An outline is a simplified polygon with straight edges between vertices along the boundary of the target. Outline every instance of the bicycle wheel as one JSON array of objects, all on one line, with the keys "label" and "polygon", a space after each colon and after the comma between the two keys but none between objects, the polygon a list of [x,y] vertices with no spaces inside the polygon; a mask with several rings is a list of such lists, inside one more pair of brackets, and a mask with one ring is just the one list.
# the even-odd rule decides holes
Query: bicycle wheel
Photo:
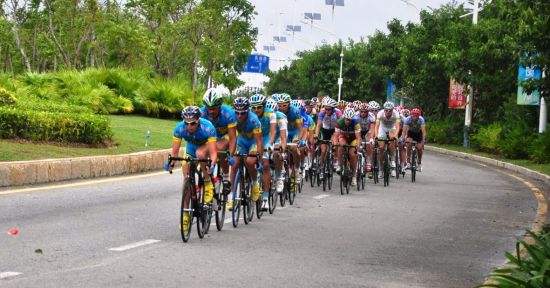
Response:
[{"label": "bicycle wheel", "polygon": [[383,170],[384,186],[389,186],[390,170],[390,162],[389,151],[387,150],[385,150],[384,155],[384,159]]},{"label": "bicycle wheel", "polygon": [[[245,185],[244,184],[245,190],[243,192],[243,201],[241,202],[243,207],[243,219],[245,224],[249,224],[252,220],[254,215],[253,216],[254,210],[254,203],[251,198],[251,192],[252,186],[249,180]],[[249,179],[248,177],[245,178]]]},{"label": "bicycle wheel", "polygon": [[222,230],[224,224],[225,218],[226,205],[228,196],[223,192],[223,189],[221,189],[221,193],[218,195],[218,199],[216,201],[215,217],[216,225],[217,230],[220,231]]},{"label": "bicycle wheel", "polygon": [[417,153],[416,149],[414,149],[412,150],[411,171],[411,181],[414,182],[416,181],[416,177],[417,161]]},{"label": "bicycle wheel", "polygon": [[399,179],[401,173],[400,156],[400,150],[398,145],[396,145],[396,152],[394,156],[395,156],[396,164],[395,171],[396,179]]},{"label": "bicycle wheel", "polygon": [[[190,182],[186,182],[184,186],[182,193],[182,197],[180,213],[180,229],[181,235],[183,242],[188,242],[189,239],[194,217],[193,208],[194,208],[192,198],[191,196],[194,192],[193,186]],[[188,224],[185,228],[183,224],[184,217],[188,217]],[[185,198],[189,199],[188,207],[185,207]]]},{"label": "bicycle wheel", "polygon": [[272,186],[269,193],[268,204],[268,208],[269,214],[273,214],[274,210],[275,211],[277,203],[277,199],[278,195],[276,191]]},{"label": "bicycle wheel", "polygon": [[199,204],[197,207],[199,212],[196,216],[197,220],[196,225],[197,223],[197,229],[198,237],[202,239],[207,232],[207,226],[210,226],[206,224],[210,221],[208,221],[208,209],[207,205],[203,204]]},{"label": "bicycle wheel", "polygon": [[256,215],[257,219],[261,219],[262,215],[263,217],[263,213],[262,209],[263,199],[261,195],[260,197],[256,202],[255,209],[256,207]]},{"label": "bicycle wheel", "polygon": [[241,187],[245,186],[244,185],[244,177],[241,176],[241,170],[238,170],[235,177],[236,180],[235,187],[233,195],[233,202],[232,219],[232,223],[235,228],[238,226],[239,219],[240,217],[242,196],[241,193]]},{"label": "bicycle wheel", "polygon": [[296,174],[295,170],[293,170],[292,175],[295,175],[290,177],[287,192],[289,203],[291,205],[295,204],[294,203],[296,192],[296,185],[295,174]]}]

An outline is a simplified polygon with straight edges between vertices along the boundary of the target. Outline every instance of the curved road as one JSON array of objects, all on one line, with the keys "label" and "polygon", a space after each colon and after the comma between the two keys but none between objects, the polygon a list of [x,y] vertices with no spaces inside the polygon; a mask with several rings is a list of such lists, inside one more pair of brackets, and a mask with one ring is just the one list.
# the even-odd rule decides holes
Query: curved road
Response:
[{"label": "curved road", "polygon": [[[183,287],[334,287],[472,287],[481,283],[492,267],[505,263],[504,251],[512,250],[516,241],[530,225],[535,216],[536,202],[532,194],[522,183],[488,167],[428,153],[424,172],[418,174],[416,183],[411,185],[410,178],[392,182],[388,188],[368,182],[367,190],[340,197],[338,190],[323,192],[318,188],[308,188],[296,198],[296,205],[280,209],[246,226],[242,223],[235,229],[228,223],[220,233],[213,226],[209,235],[200,240],[194,228],[189,244],[182,243],[178,229],[180,176],[166,174],[30,192],[0,195],[0,287]],[[12,236],[5,233],[11,227],[19,227],[20,235]]]}]

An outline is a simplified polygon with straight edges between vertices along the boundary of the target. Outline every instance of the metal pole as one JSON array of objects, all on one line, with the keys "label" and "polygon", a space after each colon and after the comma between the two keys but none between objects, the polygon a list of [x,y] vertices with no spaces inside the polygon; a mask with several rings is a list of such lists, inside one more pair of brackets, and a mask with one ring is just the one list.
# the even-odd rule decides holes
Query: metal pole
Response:
[{"label": "metal pole", "polygon": [[[474,89],[472,84],[470,84],[470,92],[467,96],[467,100],[465,112],[464,132],[463,137],[463,147],[468,148],[470,144],[469,141],[469,133],[472,120],[472,116],[473,98]],[[474,25],[477,25],[478,21],[479,8],[479,4],[480,0],[474,0],[473,6],[473,16],[472,20]],[[469,71],[471,77],[471,70],[470,72]]]},{"label": "metal pole", "polygon": [[544,97],[541,97],[540,102],[540,106],[539,125],[539,133],[543,134],[546,130],[547,118],[547,109]]},{"label": "metal pole", "polygon": [[338,81],[338,103],[341,99],[341,95],[343,80],[342,76],[343,64],[343,59],[344,55],[343,50],[343,44],[342,46],[340,56],[341,59],[340,64],[340,69]]}]

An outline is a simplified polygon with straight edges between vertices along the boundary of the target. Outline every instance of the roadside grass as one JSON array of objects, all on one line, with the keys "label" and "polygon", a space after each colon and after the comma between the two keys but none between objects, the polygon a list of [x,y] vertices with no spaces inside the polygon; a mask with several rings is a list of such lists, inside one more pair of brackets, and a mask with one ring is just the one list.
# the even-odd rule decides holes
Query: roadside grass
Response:
[{"label": "roadside grass", "polygon": [[[25,141],[19,141],[0,139],[0,161],[7,161],[30,160],[56,158],[66,158],[84,156],[109,155],[130,153],[140,151],[166,149],[171,147],[171,142],[172,132],[178,120],[168,120],[144,117],[142,116],[129,116],[109,115],[114,136],[113,135],[114,146],[106,148],[77,147],[69,145],[42,143],[33,143]],[[150,135],[148,147],[145,147],[146,134],[149,129]]]},{"label": "roadside grass", "polygon": [[473,154],[503,161],[531,169],[550,176],[550,164],[538,164],[526,159],[509,159],[501,157],[491,154],[474,150],[470,148],[465,148],[461,146],[457,145],[443,144],[430,144],[429,145],[446,149],[462,152]]}]

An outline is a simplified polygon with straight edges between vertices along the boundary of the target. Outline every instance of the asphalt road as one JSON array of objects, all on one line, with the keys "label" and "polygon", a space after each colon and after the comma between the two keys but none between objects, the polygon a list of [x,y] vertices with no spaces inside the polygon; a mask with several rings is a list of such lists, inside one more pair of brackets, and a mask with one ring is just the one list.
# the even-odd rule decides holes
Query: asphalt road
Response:
[{"label": "asphalt road", "polygon": [[[182,243],[178,228],[181,175],[166,174],[127,180],[4,195],[0,195],[0,287],[307,287],[472,287],[481,283],[492,268],[505,262],[504,252],[514,249],[515,241],[530,225],[535,216],[536,202],[529,190],[520,182],[490,168],[456,159],[427,154],[424,172],[418,174],[416,183],[412,184],[409,178],[397,181],[393,178],[389,188],[367,182],[367,190],[342,196],[337,189],[324,192],[318,188],[307,188],[297,198],[294,206],[288,206],[247,225],[242,223],[235,229],[228,223],[220,233],[213,227],[205,239],[199,239],[194,228],[189,244]],[[17,226],[20,232],[16,237],[3,232]]]}]

